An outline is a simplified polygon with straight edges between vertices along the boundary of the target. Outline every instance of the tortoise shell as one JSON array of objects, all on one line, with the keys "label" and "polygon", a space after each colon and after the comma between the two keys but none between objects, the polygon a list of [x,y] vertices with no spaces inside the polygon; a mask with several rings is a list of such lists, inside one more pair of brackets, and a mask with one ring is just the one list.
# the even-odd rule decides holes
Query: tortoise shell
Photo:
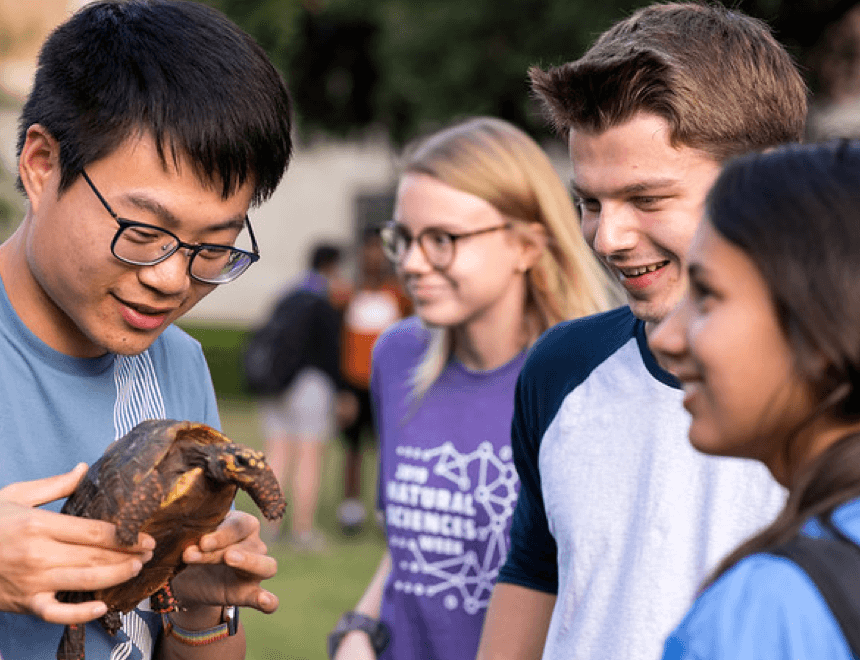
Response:
[{"label": "tortoise shell", "polygon": [[[62,509],[65,514],[108,521],[115,524],[117,541],[122,545],[133,545],[140,531],[148,533],[157,541],[152,557],[137,576],[119,585],[92,592],[59,592],[56,597],[63,602],[81,602],[94,599],[106,602],[109,612],[99,620],[111,635],[121,627],[119,613],[131,610],[149,596],[156,611],[168,611],[174,607],[168,582],[186,566],[181,558],[185,548],[198,542],[203,535],[216,529],[228,514],[238,487],[246,491],[268,520],[277,520],[283,516],[286,504],[277,480],[262,453],[232,442],[223,434],[204,424],[171,420],[146,420],[110,445],[100,459],[92,465]],[[57,653],[58,660],[84,660],[85,626],[66,626]]]}]

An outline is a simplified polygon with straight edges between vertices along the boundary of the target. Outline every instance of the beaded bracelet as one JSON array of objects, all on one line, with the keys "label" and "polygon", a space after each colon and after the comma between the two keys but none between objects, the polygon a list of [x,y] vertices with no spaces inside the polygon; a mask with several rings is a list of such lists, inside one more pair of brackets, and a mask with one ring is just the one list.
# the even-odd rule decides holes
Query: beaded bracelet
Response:
[{"label": "beaded bracelet", "polygon": [[161,614],[165,633],[171,635],[181,643],[192,646],[202,646],[217,642],[228,637],[235,635],[238,628],[238,608],[232,607],[225,607],[222,611],[222,617],[223,623],[211,628],[199,631],[190,631],[177,626],[170,618],[168,614]]}]

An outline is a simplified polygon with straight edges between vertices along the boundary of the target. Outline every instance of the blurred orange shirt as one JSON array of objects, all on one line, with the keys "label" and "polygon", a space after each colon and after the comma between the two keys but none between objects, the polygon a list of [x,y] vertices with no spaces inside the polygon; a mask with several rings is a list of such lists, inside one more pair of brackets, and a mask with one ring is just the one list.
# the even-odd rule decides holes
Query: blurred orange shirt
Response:
[{"label": "blurred orange shirt", "polygon": [[376,288],[359,289],[353,293],[345,309],[341,353],[341,368],[344,379],[353,386],[362,389],[368,389],[370,382],[372,350],[376,340],[383,331],[393,323],[409,314],[412,305],[395,279]]}]

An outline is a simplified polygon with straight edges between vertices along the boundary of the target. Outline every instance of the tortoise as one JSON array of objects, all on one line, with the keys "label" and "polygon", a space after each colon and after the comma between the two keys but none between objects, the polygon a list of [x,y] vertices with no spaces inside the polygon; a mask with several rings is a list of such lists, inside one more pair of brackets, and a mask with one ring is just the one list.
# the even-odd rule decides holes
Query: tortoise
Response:
[{"label": "tortoise", "polygon": [[[262,453],[232,442],[223,434],[204,424],[173,420],[145,420],[109,446],[101,458],[93,464],[62,508],[62,513],[112,522],[116,525],[116,538],[119,545],[129,546],[135,543],[139,532],[149,533],[157,542],[152,556],[136,577],[116,586],[91,592],[59,592],[56,597],[63,602],[81,602],[96,599],[106,603],[109,611],[99,619],[109,634],[114,635],[121,627],[120,613],[132,610],[149,596],[154,611],[167,612],[176,607],[169,589],[170,580],[186,567],[181,557],[184,550],[220,525],[228,513],[238,488],[246,490],[268,520],[277,520],[283,516],[286,504],[277,480]],[[66,625],[57,653],[58,660],[85,660],[85,625]]]}]

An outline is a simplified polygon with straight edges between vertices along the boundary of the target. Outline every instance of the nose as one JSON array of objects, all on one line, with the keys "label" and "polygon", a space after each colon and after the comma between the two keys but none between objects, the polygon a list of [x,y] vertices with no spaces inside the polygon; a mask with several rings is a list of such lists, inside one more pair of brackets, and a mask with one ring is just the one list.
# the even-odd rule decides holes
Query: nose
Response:
[{"label": "nose", "polygon": [[677,375],[681,366],[689,353],[688,335],[687,335],[689,319],[689,298],[685,296],[679,304],[653,328],[648,333],[648,343],[658,362],[662,367],[671,373]]},{"label": "nose", "polygon": [[397,265],[397,269],[404,274],[414,274],[426,272],[433,269],[426,256],[418,241],[413,239]]},{"label": "nose", "polygon": [[166,296],[182,293],[190,286],[191,279],[188,271],[190,254],[188,250],[180,248],[168,258],[156,264],[148,266],[138,266],[138,278],[146,286],[157,291]]},{"label": "nose", "polygon": [[599,212],[583,217],[583,231],[594,251],[600,256],[606,258],[630,251],[635,248],[638,240],[638,223],[634,216],[633,210],[627,204],[610,201],[602,204]]}]

